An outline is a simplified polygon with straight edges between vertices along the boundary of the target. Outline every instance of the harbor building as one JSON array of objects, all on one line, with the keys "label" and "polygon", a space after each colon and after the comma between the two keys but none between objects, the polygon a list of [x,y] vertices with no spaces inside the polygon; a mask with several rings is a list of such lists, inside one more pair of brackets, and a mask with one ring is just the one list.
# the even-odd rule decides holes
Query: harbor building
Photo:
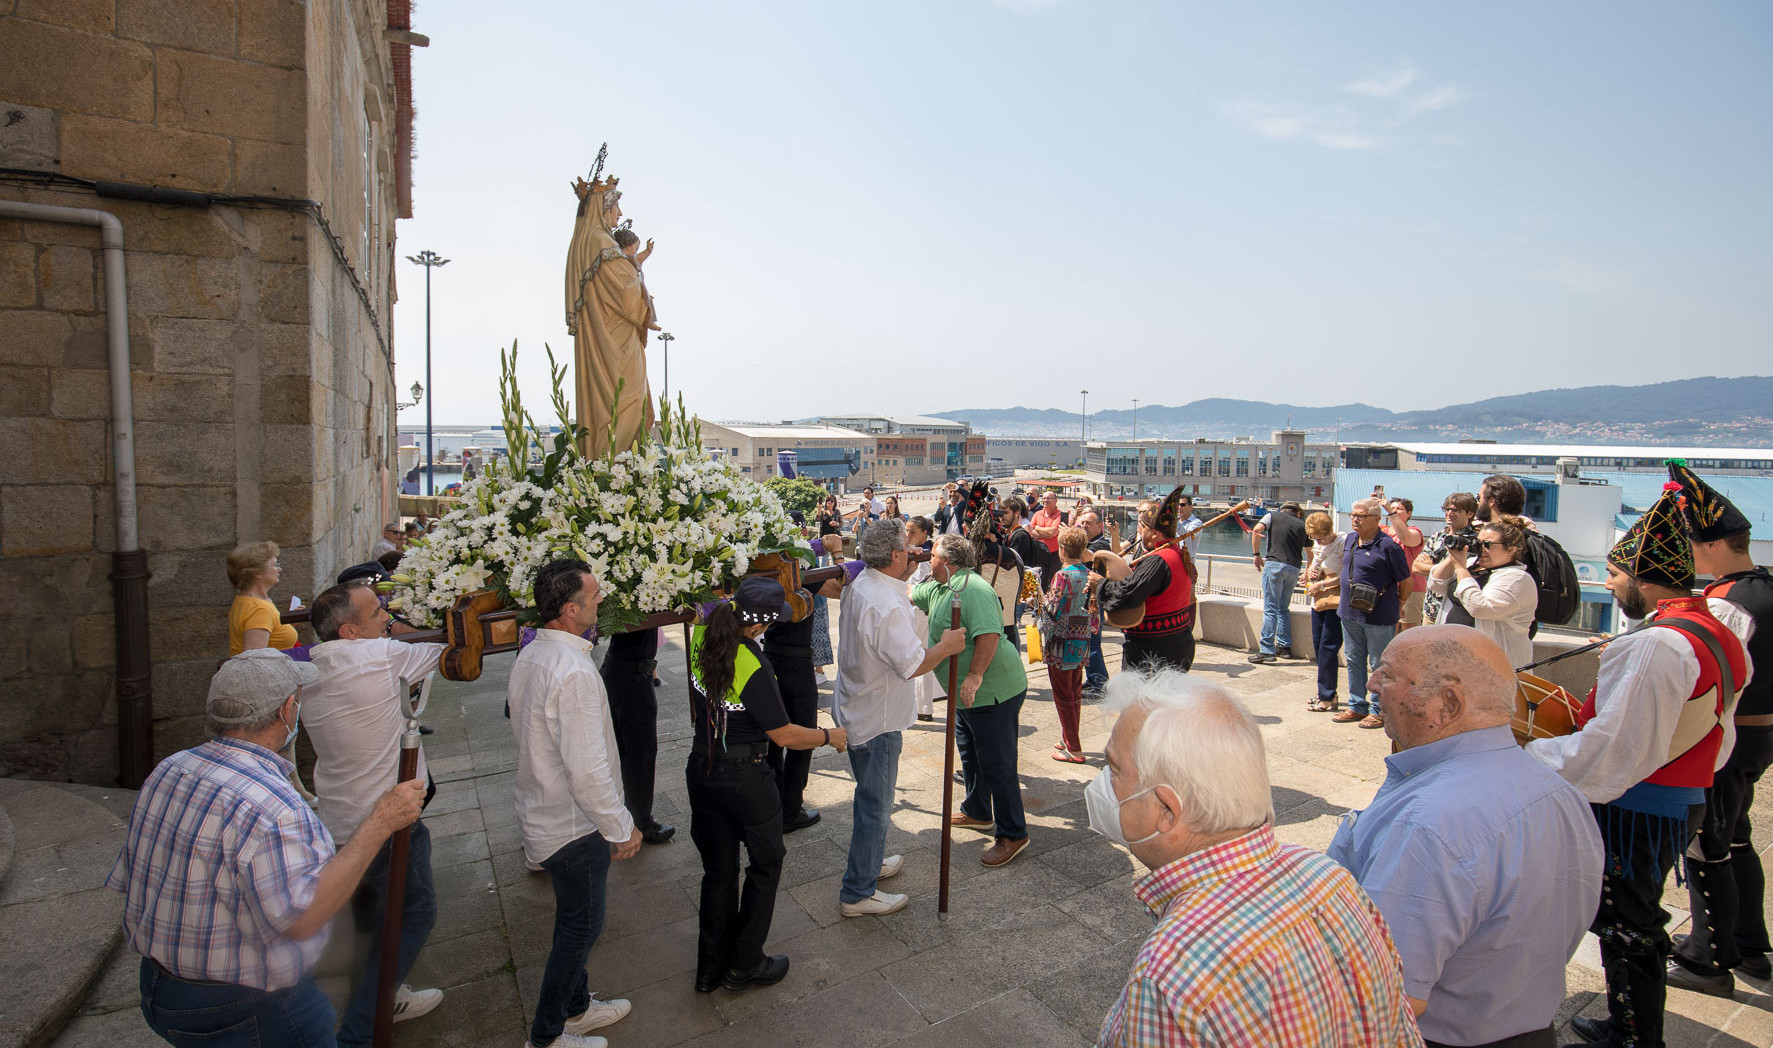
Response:
[{"label": "harbor building", "polygon": [[1511,444],[1474,440],[1454,443],[1352,443],[1344,446],[1343,465],[1353,469],[1408,470],[1526,474],[1554,474],[1561,459],[1574,458],[1585,473],[1600,471],[1663,473],[1667,458],[1685,459],[1690,467],[1710,475],[1773,475],[1773,448],[1713,448],[1703,447]]},{"label": "harbor building", "polygon": [[1085,445],[1084,479],[1094,499],[1133,499],[1162,496],[1180,484],[1197,499],[1228,503],[1244,500],[1322,502],[1329,496],[1338,469],[1339,445],[1306,443],[1304,431],[1275,431],[1268,443],[1242,437],[1228,442],[1202,438],[1188,441],[1157,439],[1130,441],[1092,441]]}]

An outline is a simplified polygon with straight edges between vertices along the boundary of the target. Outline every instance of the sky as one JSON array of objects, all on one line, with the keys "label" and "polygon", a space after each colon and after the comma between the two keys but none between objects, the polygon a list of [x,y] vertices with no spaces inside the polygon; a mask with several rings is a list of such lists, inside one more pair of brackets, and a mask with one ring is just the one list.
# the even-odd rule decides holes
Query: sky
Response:
[{"label": "sky", "polygon": [[[432,274],[433,407],[437,423],[494,423],[500,350],[517,342],[526,401],[547,404],[546,344],[569,361],[562,274],[577,199],[570,189],[605,141],[635,232],[658,243],[645,273],[671,344],[669,389],[705,418],[760,420],[1013,406],[1075,408],[1086,387],[1090,409],[1232,397],[1312,405],[1365,402],[1401,412],[1544,388],[1773,372],[1773,5],[1762,3],[1229,4],[1134,0],[728,0],[610,3],[425,0],[413,17],[432,45],[415,51],[414,218],[398,223],[400,256],[431,248],[452,261]],[[394,329],[401,385],[424,376],[426,298],[422,270],[402,260]],[[655,396],[666,377],[656,342],[648,363]]]}]

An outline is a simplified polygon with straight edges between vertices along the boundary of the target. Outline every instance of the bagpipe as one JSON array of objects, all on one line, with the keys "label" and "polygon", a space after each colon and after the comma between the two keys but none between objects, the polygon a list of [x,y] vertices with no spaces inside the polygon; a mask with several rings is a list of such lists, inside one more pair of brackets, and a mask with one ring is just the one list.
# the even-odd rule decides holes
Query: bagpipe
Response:
[{"label": "bagpipe", "polygon": [[[1177,546],[1221,521],[1246,511],[1250,505],[1248,501],[1241,501],[1224,512],[1165,541],[1163,545],[1129,561],[1110,551],[1098,551],[1092,554],[1096,570],[1110,580],[1121,581],[1130,576],[1133,567],[1141,561],[1169,546]],[[1107,624],[1123,630],[1136,627],[1144,620],[1145,602],[1125,605],[1105,613]]]}]

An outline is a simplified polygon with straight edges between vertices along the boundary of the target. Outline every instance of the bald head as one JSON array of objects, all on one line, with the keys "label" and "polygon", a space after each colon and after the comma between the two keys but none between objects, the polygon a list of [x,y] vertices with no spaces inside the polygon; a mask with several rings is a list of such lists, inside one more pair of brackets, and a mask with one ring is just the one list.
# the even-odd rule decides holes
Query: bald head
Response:
[{"label": "bald head", "polygon": [[1476,629],[1456,624],[1414,628],[1399,635],[1387,646],[1381,665],[1381,698],[1387,713],[1387,730],[1402,748],[1410,748],[1460,733],[1509,723],[1514,711],[1517,678],[1502,648]]}]

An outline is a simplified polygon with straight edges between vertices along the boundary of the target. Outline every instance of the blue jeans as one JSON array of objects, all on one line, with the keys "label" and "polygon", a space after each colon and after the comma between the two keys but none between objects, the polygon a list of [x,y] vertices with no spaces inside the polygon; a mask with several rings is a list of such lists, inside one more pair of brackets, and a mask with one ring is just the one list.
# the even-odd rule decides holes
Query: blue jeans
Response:
[{"label": "blue jeans", "polygon": [[1349,681],[1349,705],[1351,710],[1363,714],[1383,715],[1378,696],[1373,693],[1370,702],[1367,684],[1370,671],[1378,666],[1384,650],[1395,635],[1395,624],[1375,625],[1344,620],[1342,624]]},{"label": "blue jeans", "polygon": [[960,708],[957,699],[956,746],[961,761],[965,795],[959,810],[973,818],[995,821],[995,836],[1019,841],[1027,836],[1017,771],[1018,715],[1026,696],[1025,691],[1010,699],[991,705]]},{"label": "blue jeans", "polygon": [[885,854],[886,836],[895,799],[897,774],[902,745],[902,732],[891,731],[847,748],[856,784],[848,860],[840,892],[840,902],[855,903],[872,897],[876,890],[879,872]]},{"label": "blue jeans", "polygon": [[1343,646],[1343,624],[1338,612],[1333,609],[1326,612],[1312,610],[1311,615],[1312,638],[1317,668],[1317,698],[1323,701],[1332,701],[1337,698],[1339,669],[1338,656]]},{"label": "blue jeans", "polygon": [[193,982],[178,978],[147,957],[140,964],[141,1011],[151,1030],[177,1048],[328,1048],[336,1044],[333,1032],[335,1013],[330,1003],[310,977],[286,989],[271,991],[230,984]]},{"label": "blue jeans", "polygon": [[1291,596],[1296,587],[1301,568],[1270,559],[1265,562],[1262,575],[1263,613],[1259,650],[1266,654],[1275,654],[1279,647],[1291,650],[1291,621],[1290,612]]},{"label": "blue jeans", "polygon": [[[383,943],[382,938],[391,847],[392,841],[386,842],[364,874],[354,906],[358,928],[370,932],[371,944],[365,973],[360,975],[347,1002],[337,1042],[345,1048],[355,1048],[371,1044]],[[432,874],[430,833],[422,820],[412,825],[408,856],[397,972],[403,983],[435,923],[438,909]]]},{"label": "blue jeans", "polygon": [[537,1048],[546,1048],[563,1032],[566,1019],[584,1012],[591,1002],[585,966],[592,947],[603,927],[607,876],[611,860],[611,848],[607,841],[595,832],[567,844],[540,863],[551,878],[556,904],[552,946],[545,966],[529,1040]]},{"label": "blue jeans", "polygon": [[1086,690],[1099,690],[1106,685],[1109,678],[1103,654],[1101,632],[1092,632],[1089,641],[1089,658],[1086,669],[1084,686]]}]

